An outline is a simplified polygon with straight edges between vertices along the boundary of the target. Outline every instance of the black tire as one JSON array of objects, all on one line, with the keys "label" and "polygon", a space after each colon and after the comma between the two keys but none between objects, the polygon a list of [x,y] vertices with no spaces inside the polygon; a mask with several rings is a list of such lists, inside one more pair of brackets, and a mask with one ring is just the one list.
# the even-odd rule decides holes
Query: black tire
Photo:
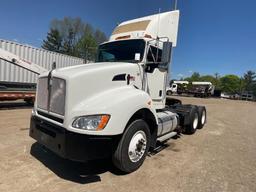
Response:
[{"label": "black tire", "polygon": [[[189,124],[185,126],[185,132],[188,134],[194,134],[196,131],[198,127],[199,117],[198,111],[196,106],[193,106],[191,109],[189,116]],[[196,120],[197,118],[197,123],[198,124],[194,123]]]},{"label": "black tire", "polygon": [[[125,131],[112,157],[112,159],[114,166],[125,173],[130,173],[137,170],[143,163],[145,159],[149,149],[150,143],[150,132],[149,127],[145,121],[141,119],[132,122]],[[130,143],[133,137],[138,131],[141,131],[145,133],[146,137],[146,147],[145,151],[143,155],[138,161],[134,162],[130,159],[128,152],[128,150]]]},{"label": "black tire", "polygon": [[207,115],[206,108],[203,106],[198,106],[198,112],[199,118],[198,129],[202,129],[206,123],[207,119]]}]

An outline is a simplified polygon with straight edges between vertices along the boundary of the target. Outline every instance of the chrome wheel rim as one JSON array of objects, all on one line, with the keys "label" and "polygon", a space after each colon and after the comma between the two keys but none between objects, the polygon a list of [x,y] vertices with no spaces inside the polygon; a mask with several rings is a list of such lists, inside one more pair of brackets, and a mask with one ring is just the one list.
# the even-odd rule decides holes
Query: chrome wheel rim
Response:
[{"label": "chrome wheel rim", "polygon": [[132,138],[129,145],[128,152],[129,159],[133,162],[138,162],[143,156],[146,150],[147,140],[145,132],[141,131],[139,131],[135,133]]},{"label": "chrome wheel rim", "polygon": [[198,115],[199,114],[195,113],[195,117],[193,123],[193,129],[197,129],[198,123]]},{"label": "chrome wheel rim", "polygon": [[206,117],[206,113],[207,112],[203,111],[201,120],[201,124],[204,125],[205,123]]}]

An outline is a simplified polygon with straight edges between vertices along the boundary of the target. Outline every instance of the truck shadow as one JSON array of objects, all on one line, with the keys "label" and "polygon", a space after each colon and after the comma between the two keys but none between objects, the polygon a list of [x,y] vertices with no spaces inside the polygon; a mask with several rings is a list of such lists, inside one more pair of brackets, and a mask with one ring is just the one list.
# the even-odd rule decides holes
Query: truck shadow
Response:
[{"label": "truck shadow", "polygon": [[82,184],[86,184],[90,183],[99,182],[101,181],[101,177],[98,175],[109,171],[115,174],[115,171],[112,165],[110,160],[107,159],[101,160],[92,161],[84,163],[75,162],[61,158],[50,151],[46,149],[38,143],[36,141],[31,147],[30,154],[38,160],[58,176],[63,179]]},{"label": "truck shadow", "polygon": [[[97,182],[101,182],[100,174],[102,174],[106,172],[110,172],[115,175],[121,176],[127,173],[122,172],[115,168],[112,164],[111,159],[105,159],[99,160],[89,161],[85,163],[76,162],[64,159],[58,156],[52,152],[48,150],[37,142],[32,144],[30,151],[30,154],[34,157],[59,177],[63,179],[67,180],[81,184],[87,184]],[[149,158],[156,155],[160,155],[161,156],[160,152],[165,149],[170,150],[175,152],[179,152],[179,150],[175,148],[175,143],[163,143],[157,145],[157,148],[153,151],[149,152],[148,156]]]}]

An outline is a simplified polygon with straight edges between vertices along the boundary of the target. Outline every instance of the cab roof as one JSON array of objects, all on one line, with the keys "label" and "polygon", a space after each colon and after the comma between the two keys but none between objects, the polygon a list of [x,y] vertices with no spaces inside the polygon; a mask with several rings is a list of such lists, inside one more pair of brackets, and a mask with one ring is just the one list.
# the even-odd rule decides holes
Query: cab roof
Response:
[{"label": "cab roof", "polygon": [[112,34],[109,41],[112,41],[128,39],[136,39],[140,38],[147,39],[155,39],[158,37],[167,37],[174,47],[176,46],[178,30],[179,15],[179,11],[175,9],[175,11],[166,12],[135,19],[123,22],[116,27],[112,33]]}]

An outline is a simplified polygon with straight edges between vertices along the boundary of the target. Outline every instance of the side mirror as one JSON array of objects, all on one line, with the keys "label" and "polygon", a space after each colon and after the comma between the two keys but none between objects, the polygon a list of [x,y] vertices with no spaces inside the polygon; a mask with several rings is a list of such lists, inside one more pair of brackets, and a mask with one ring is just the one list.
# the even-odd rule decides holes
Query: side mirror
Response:
[{"label": "side mirror", "polygon": [[168,68],[168,64],[170,63],[171,57],[172,43],[170,42],[163,42],[163,46],[161,60],[161,68],[169,69]]}]

